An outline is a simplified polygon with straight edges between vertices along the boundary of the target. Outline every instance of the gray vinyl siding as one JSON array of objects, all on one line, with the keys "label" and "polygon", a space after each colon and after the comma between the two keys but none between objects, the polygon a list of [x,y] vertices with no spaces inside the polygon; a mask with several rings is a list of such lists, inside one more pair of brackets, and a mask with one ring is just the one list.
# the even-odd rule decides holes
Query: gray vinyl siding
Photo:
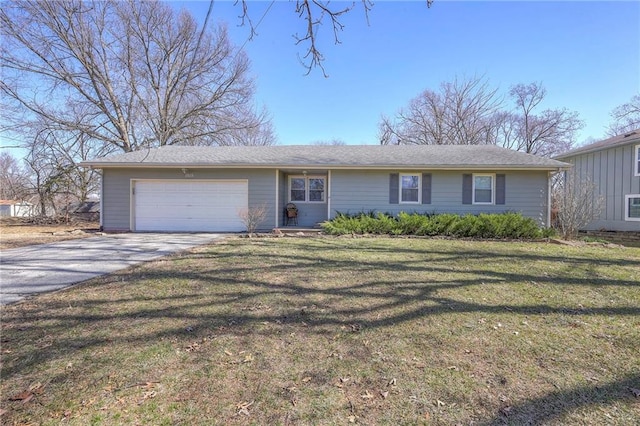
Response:
[{"label": "gray vinyl siding", "polygon": [[102,209],[103,225],[105,230],[130,230],[131,206],[130,188],[132,179],[156,179],[195,180],[218,179],[248,179],[248,207],[266,205],[268,209],[267,217],[259,227],[259,230],[271,230],[275,223],[277,210],[275,205],[276,175],[274,169],[189,169],[189,173],[193,174],[193,178],[185,179],[181,169],[147,169],[125,168],[108,168],[103,170],[103,204]]},{"label": "gray vinyl siding", "polygon": [[597,193],[605,199],[603,209],[599,217],[584,228],[584,230],[633,231],[640,231],[640,221],[625,221],[625,195],[640,194],[640,176],[634,176],[635,158],[634,149],[640,142],[636,141],[629,144],[564,158],[562,159],[574,165],[573,170],[578,180],[592,180],[597,189]]},{"label": "gray vinyl siding", "polygon": [[327,220],[327,206],[326,202],[322,203],[312,203],[298,204],[298,210],[299,226],[304,227],[314,227],[323,221]]},{"label": "gray vinyl siding", "polygon": [[[331,176],[331,218],[338,213],[353,213],[375,211],[397,214],[401,211],[407,212],[472,214],[487,213],[499,213],[509,211],[519,212],[535,220],[541,225],[546,226],[548,197],[548,171],[506,171],[496,170],[495,174],[505,174],[505,205],[466,205],[462,203],[463,174],[475,171],[400,170],[396,171],[359,171],[333,170]],[[431,204],[391,204],[389,197],[389,174],[396,173],[431,173]],[[476,173],[488,173],[484,171]]]}]

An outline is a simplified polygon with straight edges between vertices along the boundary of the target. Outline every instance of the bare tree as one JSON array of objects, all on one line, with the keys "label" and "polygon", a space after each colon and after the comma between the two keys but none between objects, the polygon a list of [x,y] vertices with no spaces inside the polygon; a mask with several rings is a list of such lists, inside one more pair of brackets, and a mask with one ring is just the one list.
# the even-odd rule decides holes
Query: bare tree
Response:
[{"label": "bare tree", "polygon": [[599,216],[604,206],[604,197],[598,193],[597,187],[593,181],[587,178],[581,180],[576,177],[575,172],[566,172],[563,179],[559,179],[556,183],[553,196],[553,209],[556,213],[555,224],[563,239],[571,239],[575,237],[580,229],[587,225]]},{"label": "bare tree", "polygon": [[19,160],[9,152],[5,151],[0,152],[0,199],[11,200],[23,200],[27,197],[29,192],[28,189],[29,185],[27,172],[21,165]]},{"label": "bare tree", "polygon": [[612,121],[608,128],[607,132],[610,136],[614,136],[631,132],[632,131],[640,129],[640,94],[637,94],[632,97],[630,101],[615,108],[611,113]]},{"label": "bare tree", "polygon": [[426,90],[410,101],[408,106],[400,110],[394,119],[383,116],[379,124],[378,136],[381,144],[467,144],[471,145],[486,144],[496,144],[511,149],[544,156],[550,156],[566,151],[574,144],[577,131],[584,126],[577,113],[562,109],[549,109],[536,113],[546,95],[546,90],[539,84],[535,83],[527,85],[520,84],[512,87],[509,93],[515,102],[515,108],[511,110],[504,109],[504,102],[495,88],[491,88],[486,79],[473,78],[464,80],[455,79],[452,83],[442,83],[439,91]]},{"label": "bare tree", "polygon": [[65,177],[68,181],[67,189],[77,201],[86,201],[91,194],[99,193],[99,172],[94,169],[80,167],[79,163],[93,158],[102,157],[114,152],[115,147],[89,139],[86,134],[79,132],[72,132],[61,129],[53,129],[46,127],[34,127],[29,133],[33,139],[29,146],[29,157],[33,163],[34,159],[45,170],[64,170]]},{"label": "bare tree", "polygon": [[[277,139],[275,131],[272,124],[270,116],[265,107],[259,113],[252,110],[246,110],[240,109],[229,115],[228,120],[228,131],[216,138],[215,145],[226,146],[235,146],[239,145],[254,146],[265,146],[274,145]],[[196,138],[186,144],[198,144]],[[236,117],[244,117],[241,122],[236,121]],[[209,145],[205,139],[200,145]]]},{"label": "bare tree", "polygon": [[[340,33],[345,29],[341,19],[356,7],[357,2],[361,4],[368,23],[368,16],[374,5],[372,0],[353,1],[350,3],[340,2],[338,6],[332,5],[330,0],[295,0],[295,12],[304,22],[304,32],[294,34],[296,45],[306,45],[304,54],[299,55],[300,62],[307,70],[308,75],[315,67],[320,68],[324,76],[327,77],[323,63],[325,59],[318,46],[320,35],[320,31],[325,20],[329,20],[334,44],[340,44]],[[256,30],[260,22],[254,24],[249,13],[248,0],[241,0],[243,12],[241,16],[242,24],[248,24],[251,31],[250,39],[256,35]],[[426,0],[427,7],[431,7],[433,0]],[[267,13],[271,6],[270,5],[265,14]]]},{"label": "bare tree", "polygon": [[176,12],[166,3],[106,0],[98,2],[41,0],[18,0],[4,3],[0,13],[0,23],[3,41],[0,51],[3,77],[0,88],[4,97],[32,115],[47,121],[50,127],[84,134],[88,138],[114,146],[126,152],[142,147],[190,143],[196,140],[211,144],[228,141],[229,134],[244,128],[256,128],[261,125],[260,116],[250,113],[254,86],[247,74],[249,63],[246,55],[232,46],[224,25],[198,27],[194,18],[186,11]]},{"label": "bare tree", "polygon": [[379,125],[379,137],[381,144],[423,144],[427,145],[470,144],[468,145],[494,143],[494,122],[503,100],[497,95],[497,89],[490,88],[486,79],[474,77],[467,79],[456,79],[452,82],[441,83],[439,92],[426,90],[409,102],[408,106],[399,110],[394,119],[383,116]]},{"label": "bare tree", "polygon": [[261,204],[261,205],[250,207],[246,209],[242,209],[238,211],[238,215],[243,223],[246,227],[249,238],[253,235],[260,225],[265,219],[267,217],[268,209],[267,204]]},{"label": "bare tree", "polygon": [[504,146],[528,153],[549,157],[569,150],[576,141],[576,133],[585,125],[578,117],[578,112],[572,112],[565,109],[546,109],[536,114],[536,109],[540,106],[546,95],[546,89],[539,83],[519,84],[512,87],[509,92],[516,105],[516,110],[503,125],[510,129],[509,134],[504,134],[504,139],[497,141]]},{"label": "bare tree", "polygon": [[58,200],[69,198],[69,188],[71,180],[68,174],[70,169],[68,165],[52,163],[47,157],[46,151],[41,144],[34,144],[28,155],[24,160],[28,167],[30,175],[31,193],[38,206],[37,213],[42,216],[58,215]]}]

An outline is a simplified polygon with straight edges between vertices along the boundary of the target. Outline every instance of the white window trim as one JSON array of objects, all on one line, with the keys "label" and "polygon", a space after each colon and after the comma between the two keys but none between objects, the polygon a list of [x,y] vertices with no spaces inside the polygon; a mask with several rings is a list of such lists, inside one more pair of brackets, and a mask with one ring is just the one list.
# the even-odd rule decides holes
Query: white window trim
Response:
[{"label": "white window trim", "polygon": [[[295,203],[323,204],[327,202],[327,177],[322,175],[290,175],[288,178],[288,202]],[[309,179],[322,179],[324,182],[323,200],[319,201],[309,201]],[[291,180],[300,178],[304,179],[305,183],[305,201],[291,199]]]},{"label": "white window trim", "polygon": [[624,209],[625,215],[625,221],[640,221],[640,217],[629,217],[629,207],[630,199],[633,198],[640,198],[640,194],[627,194],[629,195],[625,195]]},{"label": "white window trim", "polygon": [[[398,200],[399,204],[422,204],[422,173],[399,173],[399,187]],[[418,201],[402,201],[402,180],[403,176],[418,176]]]},{"label": "white window trim", "polygon": [[[476,174],[472,174],[472,204],[477,205],[495,205],[496,179],[496,174],[486,173],[478,173]],[[475,190],[476,185],[475,178],[478,177],[487,177],[485,176],[491,177],[491,202],[477,202],[475,198],[476,198],[476,194]]]},{"label": "white window trim", "polygon": [[640,143],[639,145],[635,145],[634,150],[634,176],[640,176]]}]

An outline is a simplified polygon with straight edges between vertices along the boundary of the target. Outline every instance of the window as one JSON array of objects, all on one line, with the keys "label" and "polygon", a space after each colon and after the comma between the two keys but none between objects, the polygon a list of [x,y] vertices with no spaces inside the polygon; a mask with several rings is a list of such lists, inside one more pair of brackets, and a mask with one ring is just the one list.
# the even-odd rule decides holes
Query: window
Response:
[{"label": "window", "polygon": [[400,179],[400,203],[420,203],[420,174],[401,174]]},{"label": "window", "polygon": [[309,194],[308,201],[313,202],[324,202],[325,186],[325,178],[309,178],[308,181]]},{"label": "window", "polygon": [[640,145],[636,145],[635,148],[635,159],[634,166],[635,164],[634,172],[635,176],[640,176]]},{"label": "window", "polygon": [[494,184],[495,180],[493,174],[473,174],[473,204],[494,204]]},{"label": "window", "polygon": [[640,194],[625,195],[625,220],[630,221],[640,221]]},{"label": "window", "polygon": [[290,196],[289,202],[325,202],[325,192],[326,182],[325,177],[312,176],[308,177],[304,176],[292,176],[289,178]]},{"label": "window", "polygon": [[302,201],[302,202],[306,201],[306,187],[305,178],[292,177],[290,180],[290,186],[291,190],[290,195],[290,201]]}]

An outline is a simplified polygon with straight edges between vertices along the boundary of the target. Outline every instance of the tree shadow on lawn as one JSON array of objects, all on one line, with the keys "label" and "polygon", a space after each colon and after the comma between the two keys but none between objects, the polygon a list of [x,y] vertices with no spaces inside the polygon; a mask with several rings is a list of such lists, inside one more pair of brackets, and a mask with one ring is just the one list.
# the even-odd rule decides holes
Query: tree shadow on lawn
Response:
[{"label": "tree shadow on lawn", "polygon": [[[481,424],[487,426],[498,426],[507,424],[518,425],[541,425],[557,419],[563,415],[587,406],[599,404],[610,404],[617,401],[630,401],[634,398],[632,389],[640,389],[640,375],[633,375],[608,383],[589,386],[584,386],[566,390],[551,392],[541,397],[528,400],[510,407],[503,407],[494,418]],[[608,423],[602,419],[602,424]]]},{"label": "tree shadow on lawn", "polygon": [[[603,247],[570,247],[559,245],[551,245],[562,252],[557,255],[542,254],[527,250],[512,251],[501,253],[494,251],[474,249],[460,249],[459,245],[450,250],[436,249],[431,247],[426,251],[405,246],[401,247],[394,247],[392,252],[421,255],[437,255],[437,261],[459,261],[461,258],[465,260],[489,260],[512,259],[517,258],[518,260],[536,262],[540,261],[557,262],[566,262],[572,265],[593,264],[594,260],[589,251],[581,252],[585,249],[611,250]],[[512,245],[515,247],[522,244],[526,249],[528,245],[542,244],[538,242],[490,240],[467,240],[452,238],[451,240],[445,239],[435,239],[435,241],[451,241],[456,243],[465,242],[471,244],[480,243],[485,248],[490,248],[494,245],[501,247]],[[623,259],[597,259],[597,263],[604,266],[640,266],[640,251],[633,248],[624,249],[638,254],[637,260]],[[370,244],[365,248],[357,247],[360,252],[380,253],[389,252],[389,246],[383,242]],[[335,242],[330,239],[319,239],[314,241],[314,246],[322,246],[329,251],[335,247]],[[414,239],[403,237],[394,237],[383,236],[374,238],[383,241],[387,240],[396,241],[410,241]],[[341,239],[337,239],[348,246],[353,241],[357,242],[361,240],[348,238]],[[574,249],[571,253],[568,249]]]},{"label": "tree shadow on lawn", "polygon": [[[137,345],[169,338],[192,339],[213,334],[280,333],[282,329],[304,325],[307,333],[324,333],[329,328],[356,326],[363,329],[386,328],[417,319],[457,313],[590,316],[640,316],[640,306],[621,306],[583,307],[540,303],[519,305],[506,303],[494,304],[460,300],[438,294],[443,291],[483,285],[489,293],[492,285],[533,282],[556,285],[626,287],[639,285],[634,281],[599,278],[565,278],[540,276],[531,271],[516,272],[475,269],[456,270],[445,266],[462,258],[489,259],[505,256],[471,250],[453,253],[444,250],[422,251],[400,248],[406,252],[437,258],[437,264],[426,262],[424,258],[404,261],[357,261],[323,257],[317,249],[331,251],[335,246],[321,242],[309,251],[286,257],[273,253],[259,253],[259,275],[251,261],[238,263],[238,253],[213,249],[208,252],[169,257],[155,269],[137,267],[83,284],[71,291],[80,292],[77,301],[60,297],[51,302],[36,298],[10,308],[10,314],[3,313],[3,347],[19,344],[24,332],[33,338],[33,354],[2,363],[2,377],[7,379],[79,351],[111,345],[114,339],[108,332],[114,323],[128,325],[133,330],[139,321],[162,321],[163,326],[153,331],[126,335],[126,344]],[[613,390],[602,393],[597,387],[552,393],[512,408],[506,420],[526,419],[530,412],[543,413],[549,419],[570,408],[575,396],[594,394],[578,405],[596,403],[607,395],[614,399],[623,398],[618,388],[637,382],[637,376],[611,385]],[[374,271],[378,276],[386,274],[386,279],[361,278],[357,283],[338,283],[332,286],[317,285],[308,273],[310,267],[331,271],[348,271],[358,276]],[[569,267],[574,264],[589,265],[587,259],[579,258],[517,253],[512,257],[530,262],[543,260],[564,262]],[[183,286],[174,294],[154,294],[141,288],[127,289],[137,282],[153,283],[158,281]],[[173,261],[187,261],[208,258],[211,263],[199,263],[199,269],[177,270],[171,266]],[[275,297],[280,302],[275,309],[251,309],[263,300]],[[393,274],[400,273],[424,274],[425,281],[416,280],[416,275],[392,280]],[[73,328],[100,331],[69,335],[62,332]],[[275,324],[271,330],[252,331],[255,324]],[[328,313],[304,308],[308,303],[327,309]],[[501,424],[506,418],[498,414],[491,424]],[[316,302],[338,297],[338,304]],[[44,348],[37,348],[42,335],[47,337]],[[113,292],[98,296],[105,287],[112,287]],[[286,277],[282,282],[275,282],[269,277]],[[369,247],[365,250],[385,252],[382,248]]]}]

